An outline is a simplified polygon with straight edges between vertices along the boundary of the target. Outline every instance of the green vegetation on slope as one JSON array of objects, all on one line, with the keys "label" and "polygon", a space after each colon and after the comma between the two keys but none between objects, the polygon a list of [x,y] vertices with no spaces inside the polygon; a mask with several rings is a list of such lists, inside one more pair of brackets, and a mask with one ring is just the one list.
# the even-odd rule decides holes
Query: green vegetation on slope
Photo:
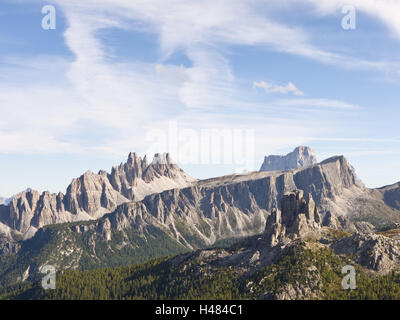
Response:
[{"label": "green vegetation on slope", "polygon": [[72,231],[70,227],[72,223],[62,225],[53,225],[40,230],[33,238],[23,242],[19,253],[11,256],[0,256],[0,286],[6,286],[17,282],[28,268],[39,276],[39,268],[45,264],[53,265],[58,270],[75,269],[84,270],[108,267],[116,267],[126,265],[132,265],[145,262],[156,257],[179,254],[189,251],[185,247],[170,237],[162,230],[152,226],[147,227],[141,232],[131,229],[127,229],[123,231],[113,231],[111,241],[104,240],[93,230],[80,234]]},{"label": "green vegetation on slope", "polygon": [[[325,248],[321,248],[317,250],[311,250],[301,246],[291,247],[289,252],[276,264],[270,265],[253,280],[256,284],[255,291],[259,293],[264,292],[268,292],[273,295],[279,295],[287,291],[288,287],[305,289],[306,294],[300,298],[305,299],[344,300],[373,300],[377,299],[382,300],[394,299],[396,300],[400,298],[400,275],[394,273],[384,276],[374,277],[369,274],[361,267],[355,264],[349,259],[336,255],[329,249]],[[354,265],[356,270],[356,290],[344,290],[341,283],[344,276],[341,272],[342,267],[346,265]]]},{"label": "green vegetation on slope", "polygon": [[400,276],[394,273],[374,278],[370,277],[366,271],[357,266],[357,290],[342,290],[341,283],[343,276],[340,269],[347,264],[352,264],[351,260],[335,255],[330,249],[322,248],[312,250],[303,244],[298,244],[290,249],[277,263],[270,265],[251,275],[247,274],[243,269],[232,266],[220,266],[203,264],[196,254],[190,254],[180,263],[173,262],[166,258],[159,258],[137,266],[101,269],[88,271],[66,271],[57,275],[57,289],[44,291],[37,285],[26,284],[24,288],[9,288],[0,293],[2,298],[11,299],[122,299],[239,299],[280,298],[285,297],[285,292],[302,292],[302,295],[290,298],[309,299],[400,299]]}]

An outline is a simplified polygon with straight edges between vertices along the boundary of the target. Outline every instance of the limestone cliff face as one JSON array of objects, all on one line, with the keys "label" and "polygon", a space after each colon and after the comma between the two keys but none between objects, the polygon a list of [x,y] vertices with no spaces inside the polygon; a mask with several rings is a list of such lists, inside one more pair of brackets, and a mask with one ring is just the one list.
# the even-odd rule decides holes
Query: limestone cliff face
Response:
[{"label": "limestone cliff face", "polygon": [[294,151],[286,155],[274,155],[266,156],[262,165],[259,171],[268,171],[285,170],[294,169],[311,166],[317,163],[317,160],[314,151],[308,147],[301,146],[294,149]]},{"label": "limestone cliff face", "polygon": [[[8,206],[0,205],[0,221],[11,228],[24,234],[29,237],[39,228],[49,224],[96,219],[113,210],[119,205],[125,202],[143,199],[146,195],[172,188],[184,187],[191,184],[195,180],[182,171],[179,167],[171,162],[168,155],[162,155],[169,162],[161,163],[153,162],[148,166],[146,156],[143,160],[134,153],[130,153],[127,162],[113,168],[110,174],[102,170],[97,174],[89,171],[78,178],[74,179],[68,187],[66,193],[52,194],[48,192],[40,193],[33,190],[28,190],[16,195]],[[157,154],[155,159],[161,156]]]}]

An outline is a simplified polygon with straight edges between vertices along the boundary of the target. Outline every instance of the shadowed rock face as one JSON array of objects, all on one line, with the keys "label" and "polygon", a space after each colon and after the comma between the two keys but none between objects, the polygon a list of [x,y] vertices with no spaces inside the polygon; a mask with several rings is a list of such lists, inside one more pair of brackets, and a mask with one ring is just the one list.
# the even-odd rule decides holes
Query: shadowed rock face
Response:
[{"label": "shadowed rock face", "polygon": [[395,209],[400,210],[400,182],[393,185],[387,186],[376,190],[381,193],[384,202],[391,207]]},{"label": "shadowed rock face", "polygon": [[262,165],[259,171],[268,171],[285,170],[294,169],[311,166],[317,163],[317,160],[314,151],[308,147],[299,146],[292,152],[286,155],[274,155],[266,156]]},{"label": "shadowed rock face", "polygon": [[134,153],[130,153],[127,162],[112,168],[111,174],[101,171],[97,174],[89,171],[78,178],[74,179],[68,187],[65,195],[61,193],[52,195],[48,192],[41,193],[33,190],[28,190],[16,195],[8,206],[0,205],[0,222],[23,234],[32,235],[36,229],[49,224],[95,219],[113,210],[120,204],[134,200],[140,200],[149,194],[163,191],[167,189],[183,187],[191,184],[195,180],[182,171],[178,166],[172,163],[168,154],[162,155],[156,154],[155,159],[162,158],[167,161],[161,163],[154,161],[148,165],[146,156],[143,160]]},{"label": "shadowed rock face", "polygon": [[268,245],[272,247],[281,242],[285,242],[286,239],[291,240],[308,236],[321,230],[321,218],[311,194],[308,194],[305,199],[303,195],[303,191],[299,190],[295,190],[295,191],[285,194],[281,201],[281,211],[275,208],[267,220],[265,232]]}]

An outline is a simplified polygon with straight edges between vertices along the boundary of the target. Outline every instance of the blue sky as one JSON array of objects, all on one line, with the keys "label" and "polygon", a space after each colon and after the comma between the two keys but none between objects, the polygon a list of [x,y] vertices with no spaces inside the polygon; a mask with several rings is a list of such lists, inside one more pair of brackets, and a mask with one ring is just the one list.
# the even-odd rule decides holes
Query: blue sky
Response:
[{"label": "blue sky", "polygon": [[[0,8],[0,196],[9,196],[29,187],[53,192],[64,191],[70,180],[88,170],[109,169],[124,160],[131,150],[142,155],[168,151],[189,174],[201,178],[258,169],[265,155],[288,152],[298,145],[310,145],[316,152],[319,160],[338,154],[345,154],[366,186],[375,187],[400,181],[400,134],[398,129],[400,92],[400,2],[387,0],[259,0],[247,1],[131,0],[73,0],[69,1],[1,0]],[[198,153],[205,151],[196,144],[204,131],[216,129],[233,134],[231,150],[223,149],[220,161],[200,161]],[[56,30],[42,29],[42,7],[50,4],[56,8]],[[353,4],[356,14],[356,29],[347,31],[342,28],[342,7]],[[170,126],[178,128],[178,137],[171,136]],[[232,152],[242,152],[241,156],[230,156]],[[247,140],[245,132],[251,132],[252,138]],[[235,138],[236,131],[243,139]]]}]

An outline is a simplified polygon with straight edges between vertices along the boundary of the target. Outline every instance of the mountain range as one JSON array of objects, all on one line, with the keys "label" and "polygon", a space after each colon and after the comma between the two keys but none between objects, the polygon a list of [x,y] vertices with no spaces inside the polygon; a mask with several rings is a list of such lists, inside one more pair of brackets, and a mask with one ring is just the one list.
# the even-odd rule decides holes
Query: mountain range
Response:
[{"label": "mountain range", "polygon": [[[56,289],[44,291],[39,284],[26,284],[21,288],[3,293],[3,297],[17,299],[87,299],[91,300],[114,299],[157,299],[161,300],[182,299],[264,299],[272,300],[314,299],[400,299],[400,276],[397,271],[400,260],[400,241],[390,237],[393,231],[374,233],[367,222],[356,222],[355,225],[364,230],[353,234],[324,226],[318,209],[311,195],[297,189],[285,194],[281,200],[281,210],[275,208],[268,217],[265,229],[261,234],[243,239],[230,246],[191,251],[171,258],[160,258],[135,266],[99,269],[94,272],[86,271],[67,270],[58,274]],[[343,290],[343,266],[355,268],[356,280],[353,290]]]},{"label": "mountain range", "polygon": [[[354,169],[343,156],[335,156],[318,163],[314,153],[309,147],[299,147],[286,156],[270,156],[265,158],[261,171],[199,180],[190,177],[173,162],[168,154],[157,154],[149,165],[146,157],[142,159],[134,153],[129,154],[127,162],[113,168],[110,173],[101,170],[98,174],[88,172],[71,182],[65,194],[40,193],[30,190],[14,196],[10,204],[0,206],[0,283],[4,286],[17,283],[35,281],[42,266],[48,264],[55,266],[57,270],[87,270],[102,267],[116,267],[141,263],[160,256],[183,254],[205,248],[216,247],[243,246],[243,241],[247,241],[246,248],[255,254],[260,245],[265,244],[265,255],[275,258],[262,262],[264,267],[279,260],[285,254],[276,248],[281,244],[290,249],[292,241],[317,234],[319,238],[333,239],[337,232],[350,235],[368,234],[373,238],[377,232],[383,232],[400,224],[400,184],[374,189],[366,188],[356,175]],[[341,245],[331,240],[328,248],[336,248],[340,252]],[[293,197],[303,204],[287,201]],[[293,214],[293,207],[299,207]],[[257,244],[250,247],[249,242]],[[280,254],[271,254],[278,250]]]},{"label": "mountain range", "polygon": [[78,178],[74,179],[68,187],[66,193],[52,194],[46,191],[41,194],[37,191],[29,189],[16,195],[6,204],[0,205],[0,223],[4,224],[26,239],[34,235],[38,228],[47,225],[66,222],[91,220],[102,217],[106,213],[113,211],[118,205],[131,201],[142,200],[146,195],[173,188],[182,188],[196,181],[185,173],[175,164],[171,160],[168,154],[156,154],[149,165],[145,156],[143,160],[134,153],[130,153],[127,162],[112,168],[111,173],[101,171],[96,174],[88,171]]}]

